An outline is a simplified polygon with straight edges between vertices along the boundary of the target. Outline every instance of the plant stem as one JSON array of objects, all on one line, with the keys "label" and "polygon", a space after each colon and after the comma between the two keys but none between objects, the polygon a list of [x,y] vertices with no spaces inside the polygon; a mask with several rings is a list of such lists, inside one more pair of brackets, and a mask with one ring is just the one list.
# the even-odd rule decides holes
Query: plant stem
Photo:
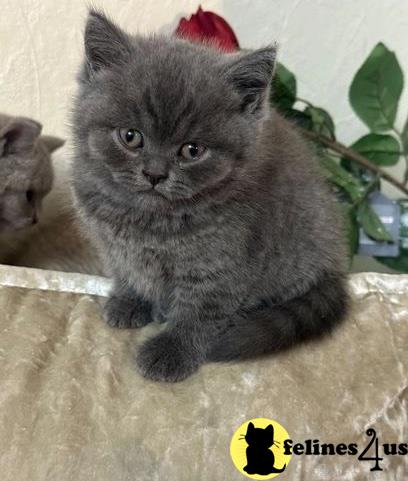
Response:
[{"label": "plant stem", "polygon": [[302,98],[297,97],[296,100],[301,102],[305,104],[310,107],[314,108],[314,105],[310,102]]},{"label": "plant stem", "polygon": [[340,143],[320,134],[300,127],[300,131],[308,138],[312,140],[317,141],[334,151],[376,174],[393,185],[403,193],[408,196],[408,187],[389,174],[384,170],[371,162],[365,157]]}]

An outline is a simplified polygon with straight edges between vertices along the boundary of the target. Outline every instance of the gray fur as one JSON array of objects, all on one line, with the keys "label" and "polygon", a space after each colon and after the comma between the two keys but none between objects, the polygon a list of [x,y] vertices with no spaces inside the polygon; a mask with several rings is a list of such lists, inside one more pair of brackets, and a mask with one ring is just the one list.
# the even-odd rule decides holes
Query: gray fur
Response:
[{"label": "gray fur", "polygon": [[57,138],[48,136],[40,136],[42,127],[38,122],[24,117],[16,117],[0,114],[0,229],[1,241],[6,242],[5,236],[30,226],[38,222],[43,199],[51,190],[53,179],[53,171],[50,154],[65,142]]},{"label": "gray fur", "polygon": [[[136,358],[142,375],[155,380],[174,381],[184,379],[206,361],[251,357],[286,347],[297,341],[316,336],[328,331],[344,316],[347,300],[344,282],[345,255],[339,217],[332,199],[306,143],[291,125],[268,106],[269,88],[275,56],[273,47],[248,53],[224,54],[210,48],[172,38],[128,36],[98,12],[91,11],[85,35],[86,60],[79,79],[80,86],[74,116],[75,157],[74,166],[74,188],[81,212],[100,249],[115,282],[115,288],[104,310],[109,324],[119,327],[139,327],[156,318],[167,322],[165,329],[143,345]],[[130,152],[118,143],[115,134],[116,128],[136,128],[144,134],[145,146],[137,152]],[[208,148],[203,158],[190,164],[181,162],[180,147],[187,142],[195,142]],[[153,169],[168,177],[153,188],[142,173],[142,169]]]}]

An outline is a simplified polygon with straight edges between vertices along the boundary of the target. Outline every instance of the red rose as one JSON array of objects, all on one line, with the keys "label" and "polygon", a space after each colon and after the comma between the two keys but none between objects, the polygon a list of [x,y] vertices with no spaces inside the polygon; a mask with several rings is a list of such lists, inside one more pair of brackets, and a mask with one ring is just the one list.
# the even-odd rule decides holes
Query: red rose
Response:
[{"label": "red rose", "polygon": [[197,13],[192,15],[189,21],[183,17],[180,21],[175,33],[177,36],[196,42],[209,41],[219,48],[227,52],[235,51],[239,49],[239,44],[236,36],[229,24],[220,16],[212,12],[202,10],[201,6],[199,6]]}]

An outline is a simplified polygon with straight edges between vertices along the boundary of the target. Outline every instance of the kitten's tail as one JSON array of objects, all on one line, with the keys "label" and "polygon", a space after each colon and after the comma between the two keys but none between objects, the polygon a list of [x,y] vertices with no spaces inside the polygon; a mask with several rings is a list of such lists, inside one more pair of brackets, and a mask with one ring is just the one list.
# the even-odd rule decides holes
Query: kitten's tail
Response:
[{"label": "kitten's tail", "polygon": [[296,342],[313,338],[328,333],[345,317],[349,300],[344,275],[333,273],[323,275],[305,294],[279,304],[271,304],[237,314],[230,322],[227,329],[220,334],[207,355],[207,361],[226,361],[238,358],[247,358],[286,348]]}]

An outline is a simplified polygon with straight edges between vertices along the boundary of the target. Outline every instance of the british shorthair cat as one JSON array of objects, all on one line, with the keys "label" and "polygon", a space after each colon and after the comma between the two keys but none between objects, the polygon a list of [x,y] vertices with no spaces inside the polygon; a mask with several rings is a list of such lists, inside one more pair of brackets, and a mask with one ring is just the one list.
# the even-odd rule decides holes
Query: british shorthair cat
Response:
[{"label": "british shorthair cat", "polygon": [[31,119],[0,114],[0,261],[4,262],[7,257],[17,246],[31,228],[39,222],[43,200],[52,188],[54,175],[51,160],[51,154],[65,143],[61,139],[54,137],[41,135],[42,125]]},{"label": "british shorthair cat", "polygon": [[102,265],[92,244],[86,236],[76,213],[70,187],[66,180],[67,172],[56,173],[53,167],[51,155],[58,149],[64,145],[64,141],[56,137],[41,135],[42,125],[31,119],[0,114],[0,262],[5,264],[91,274],[103,274]]},{"label": "british shorthair cat", "polygon": [[27,118],[19,117],[11,117],[0,113],[0,233],[11,232],[25,228],[38,222],[43,199],[51,191],[53,180],[53,171],[50,154],[63,145],[63,141],[57,138],[48,136],[40,136],[42,127],[38,122]]},{"label": "british shorthair cat", "polygon": [[194,373],[203,362],[248,358],[276,351],[331,331],[345,316],[348,301],[345,278],[347,264],[340,215],[310,147],[294,127],[271,107],[268,101],[276,54],[274,46],[228,55],[213,48],[163,36],[130,36],[99,12],[91,11],[85,31],[85,60],[79,79],[79,90],[74,110],[74,143],[73,185],[81,214],[114,280],[114,288],[102,314],[110,326],[121,328],[140,328],[156,318],[166,322],[166,328],[143,344],[137,356],[137,366],[146,378],[163,381],[179,381]]}]

